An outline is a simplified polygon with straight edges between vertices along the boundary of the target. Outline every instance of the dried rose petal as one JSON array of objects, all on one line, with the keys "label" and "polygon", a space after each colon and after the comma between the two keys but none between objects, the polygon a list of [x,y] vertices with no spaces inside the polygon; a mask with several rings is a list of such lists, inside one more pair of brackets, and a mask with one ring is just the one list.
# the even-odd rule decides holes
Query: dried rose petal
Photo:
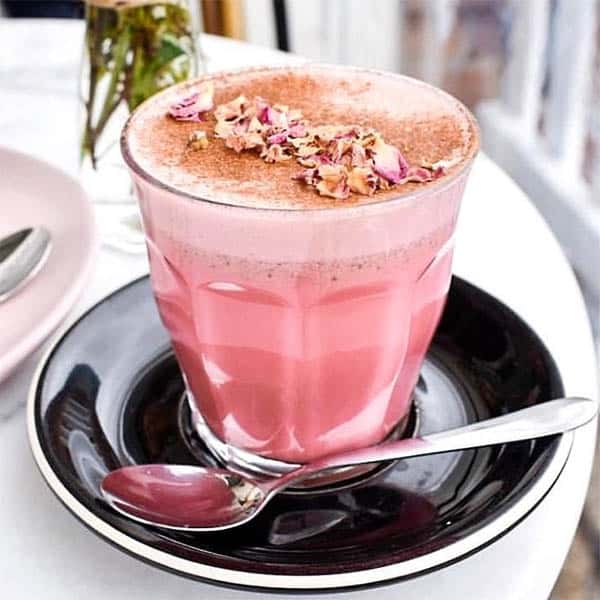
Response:
[{"label": "dried rose petal", "polygon": [[423,167],[410,166],[406,175],[400,183],[412,182],[425,183],[438,178],[446,172],[443,167],[438,167],[437,169],[433,170]]},{"label": "dried rose petal", "polygon": [[322,180],[315,186],[320,195],[334,198],[339,199],[347,199],[350,194],[350,189],[347,184],[342,181],[335,185],[332,185],[326,181]]},{"label": "dried rose petal", "polygon": [[261,149],[263,148],[265,144],[263,139],[261,135],[257,133],[249,133],[244,136],[246,145],[246,149],[258,148]]},{"label": "dried rose petal", "polygon": [[297,157],[297,162],[303,166],[311,168],[319,166],[320,162],[318,159],[318,155],[314,154],[306,157]]},{"label": "dried rose petal", "polygon": [[247,99],[242,94],[233,100],[227,103],[221,104],[214,110],[215,118],[219,121],[227,121],[235,119],[239,117],[243,114],[245,105],[247,105]]},{"label": "dried rose petal", "polygon": [[378,178],[373,172],[371,168],[365,167],[355,167],[349,172],[347,180],[348,185],[351,191],[366,195],[372,195],[376,190]]},{"label": "dried rose petal", "polygon": [[320,147],[314,144],[307,144],[299,146],[296,150],[296,155],[300,158],[304,158],[318,154],[320,151]]},{"label": "dried rose petal", "polygon": [[372,148],[377,141],[381,139],[381,136],[376,132],[371,130],[361,135],[358,142],[363,148],[368,149]]},{"label": "dried rose petal", "polygon": [[381,177],[377,177],[377,188],[380,190],[384,191],[388,190],[392,187],[393,183],[392,185],[388,180]]},{"label": "dried rose petal", "polygon": [[352,167],[351,160],[351,156],[350,152],[347,152],[338,160],[336,164],[340,164],[344,166],[349,171]]},{"label": "dried rose petal", "polygon": [[232,134],[225,138],[225,145],[230,148],[234,150],[235,152],[240,153],[246,148],[244,138],[243,136],[234,134]]},{"label": "dried rose petal", "polygon": [[285,113],[276,110],[270,106],[266,105],[259,111],[257,116],[261,123],[266,124],[278,129],[288,129],[288,123],[287,118]]},{"label": "dried rose petal", "polygon": [[363,167],[368,164],[368,160],[366,152],[364,148],[360,144],[353,142],[351,146],[351,165],[355,167]]},{"label": "dried rose petal", "polygon": [[[214,130],[215,136],[224,139],[226,146],[239,153],[245,150],[255,150],[265,162],[282,162],[295,157],[298,163],[308,168],[293,177],[313,187],[322,195],[340,199],[347,198],[351,192],[367,195],[410,181],[427,182],[442,175],[447,165],[443,160],[433,164],[410,167],[398,148],[385,142],[380,133],[373,129],[354,125],[327,125],[311,126],[309,122],[303,119],[301,111],[289,108],[281,104],[269,104],[263,97],[254,97],[250,102],[242,95],[230,102],[219,106],[215,110],[216,124]],[[197,99],[188,97],[175,107],[179,114],[187,115]]]},{"label": "dried rose petal", "polygon": [[224,139],[233,134],[235,125],[237,125],[233,122],[227,121],[218,121],[215,126],[214,131],[216,137]]},{"label": "dried rose petal", "polygon": [[334,164],[330,157],[325,154],[315,154],[317,153],[304,157],[298,157],[297,160],[301,165],[308,167],[317,167],[321,165],[330,165]]},{"label": "dried rose petal", "polygon": [[321,179],[316,186],[317,191],[322,195],[339,199],[344,199],[348,197],[350,193],[350,189],[347,183],[347,171],[342,165],[323,165],[318,168],[318,175]]},{"label": "dried rose petal", "polygon": [[327,143],[334,139],[348,128],[340,126],[324,125],[320,125],[310,129],[310,134],[317,138],[322,142]]},{"label": "dried rose petal", "polygon": [[272,122],[272,126],[276,128],[285,130],[288,129],[289,125],[286,113],[284,113],[277,111],[272,111],[270,118]]},{"label": "dried rose petal", "polygon": [[280,144],[284,143],[287,139],[288,135],[286,132],[280,132],[272,135],[267,138],[267,143],[270,144]]},{"label": "dried rose petal", "polygon": [[262,108],[258,113],[258,119],[264,124],[272,125],[272,116],[275,111],[271,107],[267,105]]},{"label": "dried rose petal", "polygon": [[[297,123],[290,126],[288,130],[288,136],[292,138],[304,138],[307,133],[307,129],[304,123]],[[288,116],[288,120],[290,120],[289,115]]]},{"label": "dried rose petal", "polygon": [[318,161],[318,162],[323,165],[332,165],[334,164],[332,160],[328,155],[324,154],[320,154],[316,157]]},{"label": "dried rose petal", "polygon": [[391,183],[398,183],[405,177],[409,169],[409,165],[397,148],[385,142],[379,137],[369,149],[373,156],[374,169],[377,174],[386,179]]},{"label": "dried rose petal", "polygon": [[316,155],[311,155],[311,156],[304,158],[297,158],[297,162],[301,165],[308,168],[313,168],[319,165],[315,158]]},{"label": "dried rose petal", "polygon": [[186,97],[181,99],[170,107],[168,113],[174,119],[180,121],[201,121],[204,114],[213,108],[214,86],[212,81],[208,81],[201,86],[198,91]]},{"label": "dried rose petal", "polygon": [[263,124],[262,124],[256,116],[254,116],[250,119],[247,130],[249,132],[261,132],[264,128]]},{"label": "dried rose petal", "polygon": [[297,149],[303,146],[310,145],[316,145],[314,136],[309,134],[302,137],[290,137],[288,141],[293,146]]},{"label": "dried rose petal", "polygon": [[353,126],[338,126],[338,130],[335,135],[335,139],[340,139],[351,140],[356,139],[360,137],[361,132],[360,128],[352,125]]},{"label": "dried rose petal", "polygon": [[181,108],[177,109],[172,107],[169,111],[169,115],[173,118],[178,121],[189,121],[198,122],[202,121],[202,114],[197,111],[193,109]]},{"label": "dried rose petal", "polygon": [[410,167],[408,170],[406,175],[403,179],[402,183],[411,181],[412,182],[417,182],[424,183],[430,181],[434,178],[432,171],[423,167]]},{"label": "dried rose petal", "polygon": [[439,169],[442,169],[444,173],[450,168],[454,166],[460,162],[462,157],[459,151],[453,150],[451,158],[432,162],[421,160],[420,165],[421,166],[435,172]]},{"label": "dried rose petal", "polygon": [[285,151],[279,144],[274,144],[262,151],[261,156],[265,161],[270,163],[281,162],[291,159],[292,157],[288,154]]},{"label": "dried rose petal", "polygon": [[256,148],[260,150],[264,149],[264,141],[260,135],[256,133],[237,134],[233,133],[226,138],[225,141],[226,146],[234,150],[239,153],[243,151]]},{"label": "dried rose petal", "polygon": [[318,168],[310,168],[302,171],[296,175],[293,176],[293,179],[304,182],[310,185],[316,186],[320,179],[318,175]]},{"label": "dried rose petal", "polygon": [[198,93],[194,93],[190,95],[182,98],[181,98],[175,103],[171,106],[177,109],[188,107],[192,106],[196,101],[199,95]]},{"label": "dried rose petal", "polygon": [[242,135],[246,134],[249,130],[249,122],[246,118],[242,118],[233,122],[233,133],[237,135]]},{"label": "dried rose petal", "polygon": [[328,144],[327,151],[333,162],[339,162],[342,158],[346,152],[350,150],[352,146],[351,138],[343,137],[337,137]]},{"label": "dried rose petal", "polygon": [[199,94],[192,94],[192,95],[180,99],[169,107],[168,114],[175,118],[179,116],[185,116],[189,113],[191,114],[197,112],[192,108]]}]

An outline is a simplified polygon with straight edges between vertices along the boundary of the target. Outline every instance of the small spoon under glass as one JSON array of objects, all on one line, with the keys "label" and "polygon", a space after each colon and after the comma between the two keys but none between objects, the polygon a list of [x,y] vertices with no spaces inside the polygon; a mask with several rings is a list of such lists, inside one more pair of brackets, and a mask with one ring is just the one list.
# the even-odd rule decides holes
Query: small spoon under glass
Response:
[{"label": "small spoon under glass", "polygon": [[302,466],[281,477],[268,479],[253,479],[222,469],[182,465],[156,464],[128,466],[113,471],[104,478],[101,488],[105,499],[114,509],[137,521],[169,529],[189,531],[214,531],[232,528],[246,523],[255,517],[277,493],[290,486],[329,469],[401,459],[527,440],[558,434],[577,428],[591,421],[597,415],[597,402],[582,398],[565,398],[546,402],[501,416],[458,428],[421,437],[409,438],[333,455]]}]

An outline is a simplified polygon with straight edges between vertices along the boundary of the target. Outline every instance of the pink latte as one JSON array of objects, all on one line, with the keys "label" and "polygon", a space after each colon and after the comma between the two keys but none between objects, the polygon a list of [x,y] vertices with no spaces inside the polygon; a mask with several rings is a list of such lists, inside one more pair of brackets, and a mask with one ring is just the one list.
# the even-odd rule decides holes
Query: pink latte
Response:
[{"label": "pink latte", "polygon": [[[407,78],[344,68],[307,66],[220,74],[172,88],[146,102],[133,116],[124,132],[123,147],[138,194],[147,240],[153,287],[162,319],[169,332],[190,393],[213,434],[228,445],[268,458],[304,463],[330,453],[381,442],[407,413],[419,370],[442,310],[450,281],[454,229],[468,169],[477,148],[477,132],[472,117],[458,102],[437,89]],[[408,183],[368,196],[353,195],[345,200],[324,197],[291,178],[299,166],[293,161],[268,165],[251,153],[237,154],[210,135],[211,121],[181,124],[166,116],[169,105],[210,77],[215,81],[215,103],[228,102],[241,93],[300,109],[312,122],[354,124],[376,128],[412,163],[449,162],[445,176],[429,183]],[[183,152],[188,135],[199,128],[209,132],[209,148],[196,153]]]}]

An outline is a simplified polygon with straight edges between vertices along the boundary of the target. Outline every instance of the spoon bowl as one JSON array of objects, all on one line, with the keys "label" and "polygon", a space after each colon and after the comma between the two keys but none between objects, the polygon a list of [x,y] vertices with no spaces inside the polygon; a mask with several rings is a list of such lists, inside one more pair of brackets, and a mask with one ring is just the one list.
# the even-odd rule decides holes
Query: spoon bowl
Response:
[{"label": "spoon bowl", "polygon": [[[102,493],[114,509],[141,522],[172,529],[206,529],[217,530],[238,526],[252,518],[266,503],[268,484],[264,489],[257,483],[226,470],[183,465],[152,464],[124,467],[109,473],[102,482]],[[177,510],[172,509],[176,501]]]}]

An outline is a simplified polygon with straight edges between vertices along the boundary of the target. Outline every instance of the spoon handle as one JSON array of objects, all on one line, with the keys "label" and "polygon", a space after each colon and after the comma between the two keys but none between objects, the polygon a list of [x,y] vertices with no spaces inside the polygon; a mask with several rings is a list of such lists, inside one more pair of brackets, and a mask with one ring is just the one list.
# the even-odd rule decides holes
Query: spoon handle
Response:
[{"label": "spoon handle", "polygon": [[[285,485],[325,469],[363,464],[488,446],[531,439],[558,434],[574,429],[591,421],[597,414],[597,402],[589,399],[573,397],[549,401],[495,418],[485,420],[466,426],[420,437],[408,438],[373,447],[364,448],[335,455],[304,466],[290,474],[290,481],[286,481]],[[284,477],[278,481],[283,484]]]}]

